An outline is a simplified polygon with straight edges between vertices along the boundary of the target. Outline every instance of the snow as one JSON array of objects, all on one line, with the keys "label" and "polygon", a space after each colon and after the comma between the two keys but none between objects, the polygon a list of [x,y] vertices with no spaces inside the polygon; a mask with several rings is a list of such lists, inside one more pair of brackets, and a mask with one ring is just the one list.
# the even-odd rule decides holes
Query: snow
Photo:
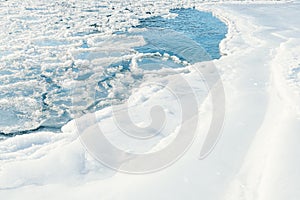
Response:
[{"label": "snow", "polygon": [[[133,140],[120,134],[113,120],[113,107],[108,107],[96,112],[93,116],[86,115],[65,125],[59,133],[45,132],[36,132],[29,134],[19,135],[0,141],[0,199],[134,199],[168,199],[247,200],[265,200],[300,199],[300,193],[300,155],[299,142],[300,120],[300,83],[300,49],[299,2],[293,2],[247,2],[199,3],[188,1],[181,4],[189,7],[194,6],[200,10],[211,11],[228,25],[229,31],[220,46],[222,58],[212,61],[221,75],[226,97],[226,115],[221,137],[212,152],[203,159],[199,159],[212,116],[211,97],[206,98],[208,89],[195,69],[205,64],[197,63],[187,69],[174,69],[164,72],[169,75],[158,77],[149,72],[145,82],[135,89],[128,101],[131,109],[129,114],[134,122],[142,128],[151,123],[150,108],[158,104],[165,108],[166,118],[162,134],[152,138],[146,142]],[[199,107],[191,112],[198,112],[198,125],[196,135],[178,160],[167,167],[154,173],[136,175],[114,171],[97,161],[86,149],[76,131],[94,126],[100,127],[110,141],[125,151],[140,153],[158,151],[174,141],[178,129],[176,129],[181,122],[178,102],[172,91],[181,92],[189,89],[180,85],[180,78],[184,78],[192,87]],[[168,12],[168,8],[175,7],[181,3],[150,3],[141,1],[131,1],[130,8],[145,11],[149,8],[154,14],[172,17]],[[47,46],[61,41],[44,41],[38,45]],[[40,9],[31,7],[30,2],[24,0],[21,4],[28,4],[28,9]],[[96,37],[86,43],[90,45],[97,44]],[[106,27],[110,29],[118,29],[119,24],[117,22],[114,27]],[[118,6],[123,7],[122,3],[116,3],[116,11]],[[128,19],[137,19],[129,14]],[[73,15],[76,19],[81,11]],[[76,24],[76,28],[82,28],[81,24]],[[126,104],[120,104],[119,111]],[[27,52],[35,51],[28,47]],[[127,45],[135,45],[133,41]],[[147,16],[146,11],[141,14]],[[187,128],[191,123],[187,121]],[[128,20],[131,24],[135,21]],[[127,79],[131,77],[121,77]]]}]

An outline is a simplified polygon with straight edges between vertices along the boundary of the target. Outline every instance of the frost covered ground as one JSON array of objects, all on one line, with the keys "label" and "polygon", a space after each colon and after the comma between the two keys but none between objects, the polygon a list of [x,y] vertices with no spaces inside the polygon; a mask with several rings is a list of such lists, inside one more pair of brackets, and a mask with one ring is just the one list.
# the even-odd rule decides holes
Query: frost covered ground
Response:
[{"label": "frost covered ground", "polygon": [[[300,4],[296,2],[241,3],[237,2],[219,3],[170,2],[151,3],[147,1],[101,2],[78,1],[39,3],[31,1],[1,1],[1,26],[6,28],[2,31],[0,59],[9,59],[9,55],[21,58],[23,54],[36,56],[41,59],[50,59],[45,68],[51,69],[56,65],[67,68],[71,64],[63,62],[68,58],[56,56],[54,61],[46,50],[54,43],[70,50],[75,46],[86,46],[71,35],[69,29],[78,30],[78,34],[94,32],[94,27],[88,25],[101,21],[98,31],[110,32],[136,25],[138,19],[150,15],[170,17],[169,9],[179,7],[194,7],[200,10],[211,11],[228,25],[229,31],[226,38],[220,46],[222,58],[212,61],[219,71],[223,84],[226,98],[225,111],[226,116],[221,137],[212,152],[205,159],[199,160],[200,150],[212,117],[212,108],[209,99],[202,99],[206,94],[202,80],[193,69],[201,67],[199,63],[188,69],[177,69],[174,76],[167,71],[162,71],[169,76],[148,74],[147,82],[138,86],[129,98],[133,106],[132,117],[135,122],[143,126],[150,119],[145,113],[154,105],[163,105],[167,112],[166,116],[172,119],[165,124],[164,137],[145,142],[135,142],[119,136],[112,117],[110,106],[95,113],[96,121],[113,143],[126,150],[141,152],[150,151],[163,148],[168,142],[170,127],[178,126],[180,119],[177,112],[176,102],[168,88],[159,88],[166,81],[179,93],[187,89],[178,85],[176,74],[187,79],[195,90],[196,100],[200,105],[197,132],[198,134],[184,156],[167,168],[154,173],[135,175],[118,172],[104,166],[94,159],[86,150],[78,137],[76,124],[73,120],[63,127],[59,133],[42,131],[10,137],[0,141],[0,199],[179,199],[265,200],[300,199],[300,193],[300,148],[298,144],[300,128],[300,28],[298,20],[300,16]],[[42,9],[46,3],[50,14],[36,19],[32,18],[34,24],[9,24],[8,18],[15,15],[30,18],[30,11]],[[9,36],[10,28],[18,26],[23,31],[28,25],[37,29],[36,35],[29,37],[35,39],[27,44],[28,37],[21,38],[23,34],[14,31],[15,36]],[[127,52],[128,48],[143,40],[134,39],[126,42],[127,46],[117,46]],[[69,25],[54,18],[60,15],[64,18],[72,18]],[[100,20],[109,16],[109,11],[118,13],[110,21]],[[68,85],[64,72],[54,72],[63,76],[55,76]],[[48,36],[55,39],[41,42],[39,34]],[[83,126],[94,126],[93,121],[87,121],[82,117]],[[94,45],[98,52],[102,48],[92,39],[88,45]],[[53,18],[53,24],[49,25],[43,23],[44,18]],[[103,13],[95,15],[91,8],[103,9]],[[37,42],[41,49],[32,49],[29,44]],[[27,7],[26,11],[20,15],[17,7]],[[39,105],[23,99],[24,104],[32,106]],[[37,58],[19,62],[40,62]],[[88,11],[85,17],[81,17],[86,5]],[[40,115],[36,107],[36,112],[29,121]],[[58,107],[55,111],[59,115],[63,115]],[[24,81],[29,88],[33,83]],[[129,10],[119,13],[125,6]],[[104,60],[94,60],[95,65]],[[129,82],[129,77],[120,77]],[[45,80],[53,71],[49,70]],[[1,102],[3,106],[12,102]],[[12,46],[13,52],[6,52]],[[157,83],[150,87],[149,82]],[[10,12],[4,12],[9,7]],[[63,37],[63,41],[56,40]],[[38,51],[47,55],[40,55]]]}]

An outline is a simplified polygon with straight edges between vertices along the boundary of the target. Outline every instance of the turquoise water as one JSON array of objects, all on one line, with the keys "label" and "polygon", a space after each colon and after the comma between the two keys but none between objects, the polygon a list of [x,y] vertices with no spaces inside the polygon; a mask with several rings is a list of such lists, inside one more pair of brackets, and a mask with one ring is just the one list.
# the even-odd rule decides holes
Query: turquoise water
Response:
[{"label": "turquoise water", "polygon": [[[221,21],[210,13],[206,12],[202,12],[195,9],[174,9],[169,12],[179,15],[176,18],[168,19],[159,16],[157,17],[146,18],[140,20],[140,25],[137,26],[137,28],[152,28],[169,29],[181,33],[185,36],[196,42],[200,46],[201,46],[212,59],[216,59],[220,58],[219,43],[224,39],[227,32],[227,28],[226,24]],[[170,42],[176,40],[176,38],[170,38]],[[200,56],[197,61],[201,61],[203,60]],[[207,56],[204,60],[209,59]]]}]

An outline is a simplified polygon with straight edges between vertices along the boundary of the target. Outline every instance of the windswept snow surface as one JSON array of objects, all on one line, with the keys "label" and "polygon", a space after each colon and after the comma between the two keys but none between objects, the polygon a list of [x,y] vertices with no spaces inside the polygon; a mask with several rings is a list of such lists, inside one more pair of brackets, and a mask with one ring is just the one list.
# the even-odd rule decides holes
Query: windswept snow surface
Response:
[{"label": "windswept snow surface", "polygon": [[[43,132],[36,132],[8,138],[0,142],[0,199],[116,199],[120,200],[135,199],[169,199],[180,200],[184,199],[227,200],[298,200],[300,196],[300,147],[298,143],[300,130],[300,26],[298,20],[300,16],[300,4],[296,2],[282,3],[195,3],[189,1],[185,3],[152,3],[141,1],[133,1],[129,4],[134,8],[149,9],[159,15],[172,18],[167,9],[177,6],[195,7],[200,10],[211,11],[228,25],[229,31],[226,38],[220,45],[222,56],[219,60],[214,60],[222,79],[226,97],[226,117],[222,135],[212,153],[203,160],[199,160],[199,155],[204,136],[209,127],[211,116],[211,105],[209,99],[203,100],[206,93],[201,80],[192,69],[179,71],[190,83],[196,91],[197,99],[202,105],[198,111],[200,124],[197,137],[185,155],[171,166],[155,173],[136,175],[117,172],[102,165],[91,156],[82,145],[76,131],[75,122],[71,121],[63,127],[61,133]],[[176,126],[180,121],[174,99],[163,100],[172,96],[166,88],[160,88],[160,82],[171,81],[173,77],[169,75],[152,79],[157,83],[155,87],[142,83],[129,98],[130,102],[143,107],[132,112],[132,118],[137,124],[149,122],[149,116],[144,115],[152,104],[166,104],[167,114],[172,120],[165,125],[166,129]],[[111,111],[108,107],[95,113],[97,120],[113,143],[124,149],[138,152],[162,148],[169,140],[152,140],[145,144],[131,143],[124,138],[118,136],[111,117]],[[115,2],[115,6],[125,6],[121,3]],[[80,12],[75,12],[74,16],[79,17]],[[174,80],[173,84],[183,90]],[[88,121],[83,125],[90,126]],[[16,2],[10,6],[18,6]],[[114,6],[113,2],[107,6]],[[106,27],[110,29],[119,27]],[[1,6],[6,2],[1,1]]]}]

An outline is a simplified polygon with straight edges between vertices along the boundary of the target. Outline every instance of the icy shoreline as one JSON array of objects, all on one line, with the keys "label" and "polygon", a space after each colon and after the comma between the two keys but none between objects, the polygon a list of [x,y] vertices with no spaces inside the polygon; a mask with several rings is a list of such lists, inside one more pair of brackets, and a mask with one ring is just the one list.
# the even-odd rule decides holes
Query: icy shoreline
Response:
[{"label": "icy shoreline", "polygon": [[[199,136],[185,156],[171,167],[157,173],[140,176],[135,176],[117,173],[106,168],[101,165],[86,153],[75,133],[72,122],[62,128],[62,134],[46,133],[37,133],[33,135],[21,135],[1,142],[0,151],[0,196],[7,199],[70,199],[79,199],[88,197],[92,199],[188,199],[246,199],[277,200],[299,198],[299,148],[297,144],[299,140],[299,95],[293,92],[299,91],[297,69],[299,69],[299,38],[300,28],[297,22],[299,4],[246,4],[226,3],[222,4],[201,4],[196,6],[197,9],[211,11],[229,25],[229,32],[226,39],[222,41],[220,48],[224,56],[219,60],[213,61],[220,71],[226,94],[226,120],[223,135],[216,148],[208,158],[202,161],[197,158],[202,141],[203,135]],[[208,103],[203,106],[201,118],[204,122],[210,122],[210,107]],[[202,123],[201,130],[207,130],[207,123]],[[290,73],[297,73],[292,78],[288,79]],[[285,66],[289,66],[287,72]]]}]

